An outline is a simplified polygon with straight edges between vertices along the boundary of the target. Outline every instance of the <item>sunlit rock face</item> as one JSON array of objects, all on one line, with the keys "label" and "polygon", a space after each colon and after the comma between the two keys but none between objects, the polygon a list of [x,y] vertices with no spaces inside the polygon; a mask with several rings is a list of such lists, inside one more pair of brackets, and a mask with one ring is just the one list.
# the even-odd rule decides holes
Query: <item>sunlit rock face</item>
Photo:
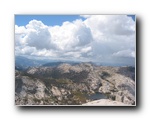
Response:
[{"label": "sunlit rock face", "polygon": [[[38,67],[31,67],[23,71],[15,70],[15,104],[18,105],[81,105],[90,102],[94,100],[100,100],[100,105],[105,104],[103,105],[115,104],[120,105],[135,105],[135,67],[114,67],[102,66],[98,66],[88,63],[82,63],[73,65],[66,63],[53,67],[44,66]],[[100,95],[101,93],[102,97],[90,98],[91,95]]]}]

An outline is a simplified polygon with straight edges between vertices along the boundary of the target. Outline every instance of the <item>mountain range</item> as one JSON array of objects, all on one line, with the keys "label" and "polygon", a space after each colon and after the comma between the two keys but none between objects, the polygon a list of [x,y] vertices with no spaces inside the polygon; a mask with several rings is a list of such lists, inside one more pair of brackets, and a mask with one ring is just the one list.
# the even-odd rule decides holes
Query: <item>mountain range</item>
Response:
[{"label": "mountain range", "polygon": [[[58,64],[56,61],[56,65],[51,63],[51,64],[45,63],[43,66],[39,61],[39,64],[33,60],[32,63],[34,65],[40,65],[42,66],[30,66],[23,70],[17,69],[15,71],[15,104],[18,105],[83,105],[94,100],[108,100],[113,102],[117,101],[121,106],[122,104],[129,105],[135,105],[136,100],[135,95],[135,68],[130,66],[119,67],[105,66],[99,66],[89,63],[62,63]],[[30,65],[26,61],[25,65],[26,64]]]}]

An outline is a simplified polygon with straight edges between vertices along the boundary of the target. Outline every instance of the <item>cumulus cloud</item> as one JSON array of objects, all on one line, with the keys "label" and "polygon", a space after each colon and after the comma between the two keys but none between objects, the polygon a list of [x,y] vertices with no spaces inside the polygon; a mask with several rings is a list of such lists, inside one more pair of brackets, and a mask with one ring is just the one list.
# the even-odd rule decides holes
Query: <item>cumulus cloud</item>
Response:
[{"label": "cumulus cloud", "polygon": [[[90,15],[92,16],[87,16],[87,18],[84,22],[86,25],[87,26],[91,29],[94,41],[92,43],[93,52],[93,56],[97,57],[97,59],[104,60],[110,58],[110,60],[113,60],[114,56],[117,57],[124,57],[124,61],[125,63],[126,59],[125,57],[129,57],[134,58],[135,56],[135,22],[130,17],[123,15]],[[113,56],[111,59],[110,56]]]},{"label": "cumulus cloud", "polygon": [[32,55],[44,57],[54,57],[59,59],[63,58],[66,59],[93,61],[97,62],[104,61],[113,61],[119,58],[117,57],[124,58],[122,59],[125,63],[125,60],[131,58],[133,61],[135,57],[135,21],[132,20],[132,18],[125,15],[83,15],[80,17],[84,17],[85,20],[77,19],[72,22],[66,21],[61,25],[51,26],[44,25],[41,21],[33,20],[29,22],[26,26],[21,26],[15,25],[15,51],[16,55],[28,55],[32,56]]},{"label": "cumulus cloud", "polygon": [[24,38],[28,46],[32,47],[36,47],[38,49],[50,49],[54,47],[54,46],[51,41],[51,35],[49,31],[48,26],[44,25],[41,21],[33,20],[31,21],[30,21],[28,25],[26,25],[27,30],[27,34],[26,34],[25,38]]},{"label": "cumulus cloud", "polygon": [[116,35],[130,35],[134,33],[135,29],[135,24],[133,20],[129,17],[125,15],[92,15],[88,17],[84,22],[87,26],[91,28],[93,35],[97,37],[96,35],[98,34],[99,35],[113,35],[111,34]]},{"label": "cumulus cloud", "polygon": [[133,57],[134,59],[135,55],[135,52],[133,50],[127,49],[129,50],[125,50],[119,51],[115,53],[113,53],[113,56],[122,57]]},{"label": "cumulus cloud", "polygon": [[55,44],[56,45],[58,49],[62,50],[66,50],[75,49],[77,47],[81,47],[86,45],[90,43],[92,40],[93,39],[92,36],[90,29],[90,28],[87,27],[82,20],[77,20],[72,22],[64,22],[62,26],[58,26],[50,27],[49,30],[52,36],[53,44]]}]

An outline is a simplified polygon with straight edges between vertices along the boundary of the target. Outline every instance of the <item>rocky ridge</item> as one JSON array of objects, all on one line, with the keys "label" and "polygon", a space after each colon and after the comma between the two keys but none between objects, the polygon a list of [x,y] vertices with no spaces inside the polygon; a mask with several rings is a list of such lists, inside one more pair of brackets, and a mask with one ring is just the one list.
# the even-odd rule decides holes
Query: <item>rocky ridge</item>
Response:
[{"label": "rocky ridge", "polygon": [[105,95],[110,100],[129,105],[134,105],[135,103],[135,72],[133,67],[114,67],[96,66],[89,63],[84,63],[73,65],[71,65],[66,63],[64,64],[60,64],[59,66],[55,67],[45,67],[47,66],[39,67],[31,67],[24,71],[20,71],[16,70],[15,73],[15,104],[18,105],[80,105],[93,101],[93,99],[90,99],[89,96],[96,93],[100,93]]}]

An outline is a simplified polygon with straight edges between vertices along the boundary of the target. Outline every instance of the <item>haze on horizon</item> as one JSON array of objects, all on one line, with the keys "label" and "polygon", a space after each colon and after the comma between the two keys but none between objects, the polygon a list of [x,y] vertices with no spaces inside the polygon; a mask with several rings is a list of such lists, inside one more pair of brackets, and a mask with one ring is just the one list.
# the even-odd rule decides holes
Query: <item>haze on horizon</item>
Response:
[{"label": "haze on horizon", "polygon": [[[54,16],[50,16],[54,18],[53,20],[49,19],[46,22],[50,24],[47,24],[41,20],[33,19],[28,21],[28,24],[24,25],[25,24],[19,25],[15,24],[15,56],[27,56],[31,58],[34,57],[40,58],[44,58],[56,60],[69,60],[87,62],[95,62],[113,64],[131,65],[135,66],[135,53],[136,53],[135,49],[136,45],[135,34],[135,20],[131,16],[123,15],[83,15],[79,16],[61,15],[64,21],[60,24],[60,21]],[[17,14],[15,19],[17,22]],[[48,17],[47,15],[43,17]],[[24,15],[21,16],[24,17]],[[53,22],[53,24],[50,23]]]}]

